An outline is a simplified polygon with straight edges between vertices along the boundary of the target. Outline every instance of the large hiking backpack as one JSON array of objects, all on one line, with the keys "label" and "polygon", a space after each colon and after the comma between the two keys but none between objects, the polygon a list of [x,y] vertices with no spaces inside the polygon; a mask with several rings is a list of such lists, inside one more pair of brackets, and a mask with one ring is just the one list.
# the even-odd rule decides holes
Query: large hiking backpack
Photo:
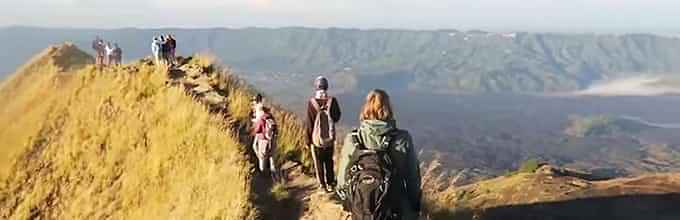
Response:
[{"label": "large hiking backpack", "polygon": [[276,122],[273,118],[269,117],[265,120],[265,129],[264,136],[266,139],[271,141],[276,139],[276,138],[278,134],[278,130]]},{"label": "large hiking backpack", "polygon": [[398,219],[398,212],[393,193],[390,190],[394,181],[395,175],[393,162],[389,155],[393,134],[383,135],[382,150],[367,149],[361,141],[360,133],[356,130],[352,132],[352,143],[355,147],[355,150],[351,156],[350,162],[347,168],[345,178],[347,182],[343,191],[345,202],[344,206],[346,210],[350,212],[353,220],[385,220]]},{"label": "large hiking backpack", "polygon": [[332,105],[334,98],[329,97],[326,102],[322,107],[314,97],[310,101],[317,112],[314,123],[312,131],[312,144],[317,147],[325,148],[333,145],[335,140],[335,124],[330,114],[330,109]]},{"label": "large hiking backpack", "polygon": [[261,158],[272,156],[274,149],[276,145],[276,141],[278,134],[277,126],[275,120],[270,117],[265,120],[265,128],[263,133],[257,135],[257,147],[255,150],[257,156]]}]

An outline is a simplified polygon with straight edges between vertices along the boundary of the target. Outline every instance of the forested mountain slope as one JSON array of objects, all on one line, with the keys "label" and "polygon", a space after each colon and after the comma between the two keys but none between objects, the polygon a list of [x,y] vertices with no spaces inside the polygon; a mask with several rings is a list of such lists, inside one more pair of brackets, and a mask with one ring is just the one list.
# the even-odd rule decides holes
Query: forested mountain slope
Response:
[{"label": "forested mountain slope", "polygon": [[419,91],[452,93],[467,92],[543,92],[572,90],[588,87],[593,81],[649,73],[674,73],[680,71],[680,39],[643,34],[615,35],[528,33],[490,33],[479,31],[462,32],[453,30],[425,31],[287,28],[273,29],[258,28],[230,29],[128,29],[107,30],[85,29],[53,29],[18,27],[0,29],[0,50],[5,52],[0,55],[0,72],[12,72],[15,67],[40,49],[42,45],[70,40],[82,48],[89,48],[90,41],[97,35],[119,43],[123,47],[126,59],[139,58],[149,53],[151,37],[160,33],[172,33],[177,36],[180,52],[211,52],[238,71],[250,74],[261,73],[273,74],[284,79],[293,79],[300,76],[310,77],[322,73],[326,74],[343,73],[361,82],[383,87],[406,88]]}]

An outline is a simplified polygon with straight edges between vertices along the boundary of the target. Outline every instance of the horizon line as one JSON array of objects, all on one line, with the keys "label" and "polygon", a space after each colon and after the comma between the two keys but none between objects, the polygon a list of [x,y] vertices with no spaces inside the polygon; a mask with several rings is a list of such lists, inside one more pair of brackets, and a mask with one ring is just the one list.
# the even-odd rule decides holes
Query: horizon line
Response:
[{"label": "horizon line", "polygon": [[277,27],[257,26],[231,27],[226,26],[204,27],[174,27],[170,26],[164,27],[137,27],[133,26],[123,27],[109,27],[105,28],[87,27],[72,27],[25,25],[0,25],[0,29],[22,28],[45,29],[91,30],[111,31],[122,30],[210,30],[235,30],[258,29],[278,30],[285,29],[301,29],[324,30],[331,30],[335,29],[342,30],[373,31],[401,31],[424,32],[459,32],[464,33],[478,31],[492,33],[519,33],[542,34],[558,34],[585,35],[589,34],[594,35],[626,35],[643,34],[663,36],[674,35],[680,36],[680,29],[676,33],[672,33],[676,31],[665,31],[667,32],[645,30],[637,31],[612,31],[617,28],[610,30],[602,30],[598,31],[594,30],[570,31],[564,30],[560,31],[556,30],[513,30],[509,29],[504,31],[496,30],[487,30],[495,28],[426,28],[419,29],[417,28],[371,28],[349,27],[334,26],[326,27],[300,26],[293,25]]}]

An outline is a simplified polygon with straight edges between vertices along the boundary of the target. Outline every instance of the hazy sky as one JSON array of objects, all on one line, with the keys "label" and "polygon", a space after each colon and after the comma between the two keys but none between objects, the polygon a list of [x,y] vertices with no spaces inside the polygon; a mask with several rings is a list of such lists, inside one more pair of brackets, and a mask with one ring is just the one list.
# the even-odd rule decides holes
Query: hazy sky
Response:
[{"label": "hazy sky", "polygon": [[238,27],[253,26],[270,27],[293,26],[327,27],[381,28],[438,29],[448,28],[469,29],[571,31],[597,31],[680,30],[680,0],[0,0],[0,26],[21,25],[60,27],[101,27],[105,28],[128,27]]}]

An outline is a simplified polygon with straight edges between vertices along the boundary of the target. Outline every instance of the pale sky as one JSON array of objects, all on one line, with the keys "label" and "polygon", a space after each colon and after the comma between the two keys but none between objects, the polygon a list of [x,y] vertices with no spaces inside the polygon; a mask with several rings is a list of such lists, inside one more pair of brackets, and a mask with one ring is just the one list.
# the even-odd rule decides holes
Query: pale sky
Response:
[{"label": "pale sky", "polygon": [[319,27],[370,28],[518,30],[537,31],[619,31],[680,30],[680,0],[0,0],[0,26],[20,25],[58,27],[118,28],[123,27],[177,27],[192,28],[215,27],[277,27],[296,26]]}]

